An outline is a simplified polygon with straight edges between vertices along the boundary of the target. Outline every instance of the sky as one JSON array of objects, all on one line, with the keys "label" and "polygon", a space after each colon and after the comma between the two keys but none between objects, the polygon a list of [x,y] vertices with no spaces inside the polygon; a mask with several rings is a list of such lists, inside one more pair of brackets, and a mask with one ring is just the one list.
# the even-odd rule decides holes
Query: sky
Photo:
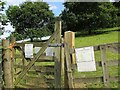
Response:
[{"label": "sky", "polygon": [[[62,12],[62,10],[64,10],[64,6],[63,5],[64,0],[57,0],[56,2],[55,0],[51,0],[50,2],[49,0],[43,0],[44,2],[47,2],[50,8],[49,9],[52,10],[55,16],[59,16],[59,15]],[[5,9],[7,9],[9,5],[18,5],[27,0],[4,0],[6,2]],[[4,34],[0,36],[0,38],[5,38],[8,37],[10,34],[9,31],[14,31],[14,29],[9,22],[7,26],[5,26],[5,31],[8,31],[8,32],[4,32]],[[39,0],[31,0],[31,1],[39,1]],[[2,12],[5,13],[5,12]],[[48,2],[49,1],[49,2]]]}]

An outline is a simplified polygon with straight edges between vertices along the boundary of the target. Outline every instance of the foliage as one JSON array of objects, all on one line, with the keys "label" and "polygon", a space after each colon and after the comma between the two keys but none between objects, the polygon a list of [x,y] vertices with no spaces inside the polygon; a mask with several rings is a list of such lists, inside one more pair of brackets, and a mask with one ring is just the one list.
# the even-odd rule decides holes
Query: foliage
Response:
[{"label": "foliage", "polygon": [[[9,20],[10,20],[12,25],[13,25],[15,29],[15,33],[16,33],[15,35],[19,33],[20,34],[22,35],[18,35],[22,38],[30,38],[32,42],[34,37],[37,37],[35,38],[42,37],[44,35],[48,35],[48,34],[52,33],[53,29],[54,15],[50,9],[49,11],[49,7],[47,3],[43,2],[25,2],[23,3],[18,6],[10,6],[6,12]],[[49,31],[50,33],[46,33],[46,31]],[[20,39],[19,37],[18,39]]]},{"label": "foliage", "polygon": [[118,2],[114,2],[113,4],[117,9],[118,7],[118,14],[117,12],[118,20],[118,24],[120,27],[120,1]]},{"label": "foliage", "polygon": [[104,28],[118,26],[116,25],[117,21],[117,15],[118,9],[114,7],[112,3],[108,3],[94,2],[76,2],[78,3],[74,2],[65,2],[64,4],[65,8],[61,15],[60,15],[64,22],[63,28],[64,26],[64,31],[70,30],[73,31],[80,31],[85,30],[83,31],[88,31],[89,34],[91,34],[93,29],[94,30],[101,28]]},{"label": "foliage", "polygon": [[[6,25],[7,21],[7,17],[1,12],[5,10],[4,9],[5,2],[1,1],[0,2],[0,21],[1,25]],[[0,34],[2,34],[2,32],[4,29],[4,27],[0,27]]]}]

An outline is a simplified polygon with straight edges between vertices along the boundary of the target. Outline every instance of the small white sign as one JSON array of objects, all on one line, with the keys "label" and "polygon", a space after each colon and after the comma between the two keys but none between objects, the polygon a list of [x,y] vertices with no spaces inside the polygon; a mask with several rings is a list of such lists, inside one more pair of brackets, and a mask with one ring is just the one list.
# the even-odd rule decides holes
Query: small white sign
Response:
[{"label": "small white sign", "polygon": [[25,58],[33,58],[33,44],[25,44]]},{"label": "small white sign", "polygon": [[52,47],[48,47],[45,52],[46,52],[46,56],[54,56],[54,53],[53,55],[54,51],[54,48]]},{"label": "small white sign", "polygon": [[35,47],[34,50],[35,54],[36,54],[40,51],[41,47]]},{"label": "small white sign", "polygon": [[96,71],[96,67],[94,55],[94,50],[92,46],[90,47],[79,48],[75,49],[76,55],[77,67],[79,72],[83,72],[92,71]]}]

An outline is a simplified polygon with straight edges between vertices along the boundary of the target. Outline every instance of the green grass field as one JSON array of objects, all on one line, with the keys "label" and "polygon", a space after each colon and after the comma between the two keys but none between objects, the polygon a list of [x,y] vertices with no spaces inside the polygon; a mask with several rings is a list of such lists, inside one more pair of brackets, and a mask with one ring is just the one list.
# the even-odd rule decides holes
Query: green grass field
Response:
[{"label": "green grass field", "polygon": [[120,34],[120,27],[115,27],[117,28],[111,28],[107,29],[103,30],[105,29],[101,30],[97,30],[97,32],[101,32],[99,33],[104,32],[103,34],[98,34],[83,36],[81,34],[78,36],[77,32],[76,34],[77,36],[75,40],[75,46],[78,47],[92,46],[102,44],[111,43],[118,42],[118,34]]},{"label": "green grass field", "polygon": [[[80,47],[93,46],[103,44],[112,43],[119,42],[118,40],[119,36],[118,36],[120,33],[120,27],[116,27],[114,28],[110,28],[101,30],[97,30],[97,34],[91,35],[86,35],[86,36],[79,33],[76,33],[76,37],[77,36],[75,40],[75,46],[76,48]],[[74,75],[74,77],[91,77],[98,76],[102,76],[102,69],[101,67],[97,67],[97,71],[95,72],[78,72],[76,71]],[[118,58],[120,55],[120,54],[116,53],[114,53],[107,51],[107,60],[116,60],[120,59]],[[90,83],[85,85],[87,86],[85,87],[90,88],[101,88],[105,87],[103,85],[103,83]],[[114,67],[109,67],[109,74],[112,76],[117,76],[118,74],[118,66],[112,66]],[[96,61],[100,61],[100,51],[95,51],[95,59]],[[110,88],[118,88],[118,83],[114,82],[111,82],[110,84]],[[84,88],[84,84],[83,86],[80,86]],[[77,86],[79,86],[78,84]],[[105,33],[102,33],[103,32]]]}]

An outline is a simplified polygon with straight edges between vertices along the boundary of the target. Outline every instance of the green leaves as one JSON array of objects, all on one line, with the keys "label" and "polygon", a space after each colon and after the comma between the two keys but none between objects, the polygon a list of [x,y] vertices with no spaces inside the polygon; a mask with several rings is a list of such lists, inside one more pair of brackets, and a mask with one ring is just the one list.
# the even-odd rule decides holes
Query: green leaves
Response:
[{"label": "green leaves", "polygon": [[112,27],[119,25],[117,23],[118,20],[117,19],[117,12],[118,12],[117,8],[113,6],[113,4],[109,2],[107,3],[103,2],[105,3],[99,2],[76,2],[78,3],[72,2],[66,2],[65,4],[64,2],[65,10],[62,12],[61,17],[62,18],[64,22],[63,22],[65,27],[64,28],[65,32],[66,30],[77,31],[86,31],[84,32],[88,31],[88,34],[91,34],[93,29],[94,30],[101,28]]},{"label": "green leaves", "polygon": [[[46,34],[40,34],[40,33],[47,32],[44,30],[48,30],[49,34],[52,31],[53,27],[52,28],[48,28],[53,24],[54,19],[54,15],[53,15],[52,11],[49,10],[49,7],[47,3],[43,2],[25,2],[23,3],[18,6],[10,6],[7,11],[6,13],[7,13],[8,18],[11,22],[11,23],[15,28],[16,32],[18,32],[18,33],[23,35],[26,38],[37,37],[41,37],[43,35],[48,35]],[[37,35],[38,33],[39,33],[39,35]]]}]

